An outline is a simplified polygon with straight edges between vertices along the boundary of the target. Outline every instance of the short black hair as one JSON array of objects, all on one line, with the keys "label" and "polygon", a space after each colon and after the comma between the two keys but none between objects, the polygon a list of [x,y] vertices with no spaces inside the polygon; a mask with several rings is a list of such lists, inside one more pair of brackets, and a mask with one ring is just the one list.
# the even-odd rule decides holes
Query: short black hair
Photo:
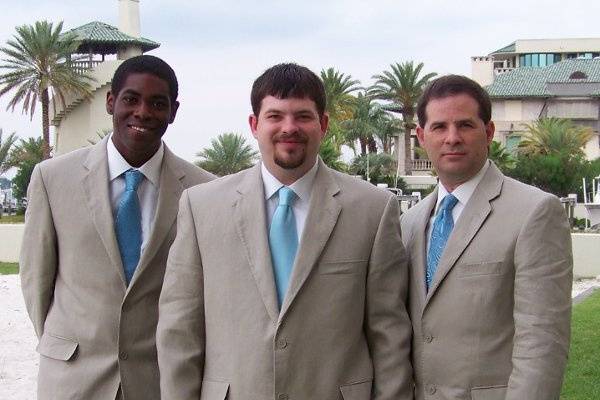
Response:
[{"label": "short black hair", "polygon": [[256,79],[253,84],[251,94],[251,104],[254,115],[259,116],[262,100],[268,96],[273,96],[281,99],[292,98],[308,98],[315,102],[319,116],[322,117],[325,111],[326,103],[325,89],[322,81],[316,74],[307,68],[294,63],[282,63],[271,67]]},{"label": "short black hair", "polygon": [[427,121],[426,108],[429,102],[434,99],[438,99],[461,94],[466,94],[473,98],[478,104],[478,114],[482,121],[486,124],[490,122],[491,118],[491,101],[487,92],[478,83],[471,79],[460,75],[445,75],[434,80],[427,86],[417,104],[417,113],[419,124],[423,129]]},{"label": "short black hair", "polygon": [[178,94],[178,83],[174,70],[164,61],[157,57],[149,55],[140,55],[125,60],[119,65],[114,74],[111,85],[111,91],[113,96],[117,96],[120,91],[123,87],[128,76],[134,73],[147,73],[155,76],[167,82],[169,89],[169,94],[172,104],[176,101]]}]

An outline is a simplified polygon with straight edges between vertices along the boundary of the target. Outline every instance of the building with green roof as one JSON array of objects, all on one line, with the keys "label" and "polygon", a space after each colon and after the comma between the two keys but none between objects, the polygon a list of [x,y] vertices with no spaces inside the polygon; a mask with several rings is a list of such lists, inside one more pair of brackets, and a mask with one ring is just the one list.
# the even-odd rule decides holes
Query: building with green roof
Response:
[{"label": "building with green roof", "polygon": [[501,142],[510,150],[515,149],[519,142],[526,123],[531,123],[542,117],[553,117],[568,118],[577,124],[592,128],[594,135],[584,149],[589,160],[600,157],[600,143],[598,135],[600,128],[600,57],[590,59],[584,58],[567,59],[547,66],[529,67],[519,67],[495,76],[494,82],[485,87],[492,100],[492,118],[496,125],[495,139]]},{"label": "building with green roof", "polygon": [[68,31],[64,34],[74,34],[79,42],[79,46],[73,56],[73,62],[81,73],[89,74],[94,78],[92,98],[86,100],[76,96],[66,99],[64,108],[60,101],[52,102],[57,108],[51,110],[52,119],[51,123],[55,127],[54,154],[59,155],[89,145],[91,141],[98,141],[98,134],[112,129],[112,121],[111,116],[107,114],[105,105],[106,99],[114,72],[123,60],[158,48],[161,44],[141,36],[140,31],[139,0],[119,0],[119,28],[102,22],[94,21]]}]

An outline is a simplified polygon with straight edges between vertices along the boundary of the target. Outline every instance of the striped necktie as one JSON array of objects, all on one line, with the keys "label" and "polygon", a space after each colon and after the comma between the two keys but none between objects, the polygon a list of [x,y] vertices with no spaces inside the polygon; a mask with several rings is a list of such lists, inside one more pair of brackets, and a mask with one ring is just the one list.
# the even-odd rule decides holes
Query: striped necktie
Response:
[{"label": "striped necktie", "polygon": [[455,196],[448,194],[443,199],[441,203],[433,225],[427,257],[426,285],[428,291],[437,270],[438,264],[454,225],[452,214],[452,210],[459,200]]}]

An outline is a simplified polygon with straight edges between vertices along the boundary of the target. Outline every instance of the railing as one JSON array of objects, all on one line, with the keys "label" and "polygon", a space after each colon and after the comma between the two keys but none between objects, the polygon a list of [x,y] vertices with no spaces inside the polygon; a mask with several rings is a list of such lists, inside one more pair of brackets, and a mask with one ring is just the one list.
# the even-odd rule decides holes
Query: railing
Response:
[{"label": "railing", "polygon": [[506,68],[495,68],[494,71],[495,75],[500,75],[507,72],[513,71],[516,68],[508,67]]},{"label": "railing", "polygon": [[87,60],[85,61],[75,61],[70,64],[74,67],[73,68],[78,74],[82,74],[86,72],[90,69],[94,68],[99,65],[102,61],[96,60]]},{"label": "railing", "polygon": [[432,164],[430,160],[422,159],[418,159],[416,160],[412,160],[412,169],[416,171],[431,171],[433,168]]}]

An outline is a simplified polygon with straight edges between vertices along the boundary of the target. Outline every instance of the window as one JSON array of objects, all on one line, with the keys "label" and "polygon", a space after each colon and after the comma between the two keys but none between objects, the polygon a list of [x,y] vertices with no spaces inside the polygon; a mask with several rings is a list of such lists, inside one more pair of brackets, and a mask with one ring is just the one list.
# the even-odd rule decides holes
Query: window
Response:
[{"label": "window", "polygon": [[539,66],[543,67],[546,66],[547,66],[547,55],[545,54],[539,54]]},{"label": "window", "polygon": [[551,65],[555,63],[554,59],[555,55],[556,54],[549,54],[545,55],[547,56],[547,65]]},{"label": "window", "polygon": [[584,72],[580,71],[574,71],[569,77],[569,79],[586,79],[588,78],[586,74]]},{"label": "window", "polygon": [[520,55],[519,58],[519,66],[525,66],[525,57],[524,55]]},{"label": "window", "polygon": [[532,64],[531,54],[526,54],[525,57],[525,66],[531,66]]}]

